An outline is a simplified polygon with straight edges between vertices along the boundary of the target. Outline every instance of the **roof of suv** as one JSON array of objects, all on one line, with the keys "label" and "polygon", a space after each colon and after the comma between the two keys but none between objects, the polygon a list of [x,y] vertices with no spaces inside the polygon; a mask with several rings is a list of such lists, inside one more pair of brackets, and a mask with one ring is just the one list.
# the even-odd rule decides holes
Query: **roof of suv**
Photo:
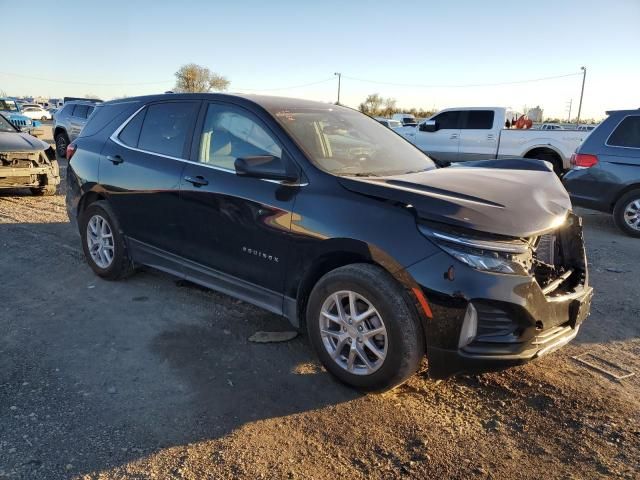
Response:
[{"label": "roof of suv", "polygon": [[625,114],[636,114],[640,113],[640,108],[636,109],[630,109],[618,110],[614,110],[606,111],[606,114],[609,115],[616,113],[616,114],[620,113]]},{"label": "roof of suv", "polygon": [[99,105],[105,105],[128,102],[148,102],[160,100],[191,99],[191,100],[234,99],[240,98],[259,105],[268,110],[278,110],[290,108],[329,109],[338,107],[349,108],[341,105],[338,106],[332,103],[326,103],[315,101],[294,98],[249,94],[231,93],[233,94],[221,93],[171,93],[169,94],[160,94],[144,96],[132,97],[105,102]]}]

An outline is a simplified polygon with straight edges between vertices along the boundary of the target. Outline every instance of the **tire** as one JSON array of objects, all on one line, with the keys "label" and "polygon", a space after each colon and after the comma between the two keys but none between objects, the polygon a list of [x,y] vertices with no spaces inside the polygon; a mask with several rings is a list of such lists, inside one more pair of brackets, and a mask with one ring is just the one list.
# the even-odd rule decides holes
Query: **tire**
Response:
[{"label": "tire", "polygon": [[42,116],[41,119],[41,121],[45,121],[49,119],[45,116]]},{"label": "tire", "polygon": [[42,187],[36,187],[30,188],[32,195],[37,196],[52,196],[56,194],[57,190],[57,186],[55,185],[46,185]]},{"label": "tire", "polygon": [[[616,202],[613,213],[614,222],[618,228],[628,235],[634,237],[640,237],[640,189],[635,189],[625,194]],[[631,219],[636,218],[635,227],[632,224]]]},{"label": "tire", "polygon": [[[385,391],[400,385],[416,372],[424,356],[425,350],[424,334],[417,314],[402,286],[380,267],[367,264],[352,264],[333,270],[321,278],[314,287],[309,298],[306,315],[308,335],[315,351],[325,368],[344,383],[364,391]],[[361,314],[373,307],[375,312],[360,323],[356,321],[348,325],[351,308],[350,293],[354,295],[357,313]],[[343,307],[345,322],[335,322],[338,313],[335,294]],[[366,337],[374,330],[379,332],[382,325],[385,334]],[[349,370],[349,359],[355,347],[357,351]],[[333,315],[334,320],[329,320],[323,311]],[[362,359],[362,353],[366,356],[371,368]],[[383,358],[374,354],[371,344]]]},{"label": "tire", "polygon": [[[100,200],[89,205],[82,211],[78,222],[82,241],[83,250],[88,264],[97,275],[108,280],[116,280],[124,278],[133,273],[134,267],[129,255],[123,233],[116,216],[107,201]],[[107,237],[103,241],[106,247],[102,249],[104,256],[97,255],[103,260],[108,259],[108,254],[104,252],[111,249],[111,258],[109,262],[105,261],[98,263],[90,250],[88,230],[89,223],[94,219],[100,218],[108,225],[104,232],[111,232],[111,241]],[[92,227],[97,226],[92,223]]]},{"label": "tire", "polygon": [[56,152],[58,156],[62,158],[66,158],[66,149],[69,144],[69,138],[65,132],[60,132],[54,136],[56,147]]},{"label": "tire", "polygon": [[564,172],[564,167],[560,158],[556,154],[548,152],[537,152],[530,156],[526,156],[525,158],[537,159],[549,162],[553,165],[554,172],[560,177]]}]

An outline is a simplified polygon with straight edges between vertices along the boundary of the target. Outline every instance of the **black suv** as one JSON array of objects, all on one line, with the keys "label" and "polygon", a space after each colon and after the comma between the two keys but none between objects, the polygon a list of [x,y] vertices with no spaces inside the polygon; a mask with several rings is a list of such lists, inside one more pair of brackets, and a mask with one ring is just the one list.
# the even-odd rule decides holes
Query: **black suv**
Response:
[{"label": "black suv", "polygon": [[87,261],[96,274],[107,279],[123,278],[138,265],[150,266],[244,300],[289,318],[296,327],[306,324],[309,339],[325,367],[344,382],[366,390],[382,390],[398,385],[417,370],[426,352],[433,375],[445,375],[464,370],[484,370],[522,363],[551,351],[573,339],[589,310],[592,291],[589,287],[580,219],[571,212],[570,198],[548,164],[531,160],[470,161],[463,167],[436,169],[432,161],[408,142],[373,119],[345,107],[293,99],[215,94],[171,94],[114,101],[99,105],[77,140],[68,147],[68,212],[73,222],[77,220]]}]

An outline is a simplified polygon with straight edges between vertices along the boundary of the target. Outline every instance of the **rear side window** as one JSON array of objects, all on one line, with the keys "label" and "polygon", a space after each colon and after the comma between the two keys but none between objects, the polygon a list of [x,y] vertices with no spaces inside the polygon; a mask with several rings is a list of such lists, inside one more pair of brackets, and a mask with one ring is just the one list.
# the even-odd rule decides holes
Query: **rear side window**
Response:
[{"label": "rear side window", "polygon": [[143,123],[139,138],[138,145],[140,149],[173,157],[182,157],[188,133],[198,104],[193,102],[172,102],[155,104],[148,107]]},{"label": "rear side window", "polygon": [[141,129],[146,113],[146,109],[143,109],[129,122],[121,132],[118,137],[125,145],[136,148],[138,146],[138,142],[140,135]]},{"label": "rear side window", "polygon": [[138,102],[121,102],[123,103],[105,104],[101,104],[95,107],[94,111],[87,123],[81,130],[80,137],[87,137],[92,136],[98,133],[108,125],[113,125],[111,132],[124,122],[129,116],[137,110],[140,106]]},{"label": "rear side window", "polygon": [[610,136],[607,142],[608,146],[615,146],[633,148],[640,148],[640,116],[627,116],[616,128]]},{"label": "rear side window", "polygon": [[438,129],[456,129],[460,128],[459,123],[461,111],[448,111],[447,112],[443,112],[435,116],[433,119],[438,122]]},{"label": "rear side window", "polygon": [[483,110],[471,110],[466,112],[466,118],[463,122],[461,129],[478,129],[482,130],[487,129],[492,129],[494,120],[494,112],[490,110],[485,111]]},{"label": "rear side window", "polygon": [[88,109],[88,105],[83,105],[79,104],[77,105],[76,105],[73,111],[72,116],[82,118],[87,118]]}]

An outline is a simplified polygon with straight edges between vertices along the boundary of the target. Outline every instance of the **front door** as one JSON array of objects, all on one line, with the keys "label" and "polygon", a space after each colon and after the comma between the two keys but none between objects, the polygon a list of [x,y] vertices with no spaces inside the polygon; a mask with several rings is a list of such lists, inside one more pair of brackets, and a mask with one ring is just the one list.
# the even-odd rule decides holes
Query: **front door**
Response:
[{"label": "front door", "polygon": [[415,136],[415,145],[421,150],[438,161],[445,162],[458,161],[460,130],[460,112],[454,110],[443,112],[430,119],[436,121],[436,131],[431,132],[420,130],[420,126],[416,129]]},{"label": "front door", "polygon": [[[274,310],[268,303],[276,300],[282,291],[288,250],[291,219],[295,196],[300,187],[280,182],[237,176],[233,162],[240,157],[272,155],[283,159],[287,156],[273,132],[254,114],[238,106],[224,103],[210,103],[202,110],[194,138],[191,161],[183,172],[181,181],[182,223],[185,236],[180,255],[195,263],[193,275],[207,275],[228,282],[230,277],[246,283],[226,288],[229,293],[240,295],[236,287],[254,291],[256,296],[265,295],[264,302],[253,297],[253,302]],[[225,286],[215,282],[217,288],[225,291]],[[254,287],[268,291],[257,291]]]}]

